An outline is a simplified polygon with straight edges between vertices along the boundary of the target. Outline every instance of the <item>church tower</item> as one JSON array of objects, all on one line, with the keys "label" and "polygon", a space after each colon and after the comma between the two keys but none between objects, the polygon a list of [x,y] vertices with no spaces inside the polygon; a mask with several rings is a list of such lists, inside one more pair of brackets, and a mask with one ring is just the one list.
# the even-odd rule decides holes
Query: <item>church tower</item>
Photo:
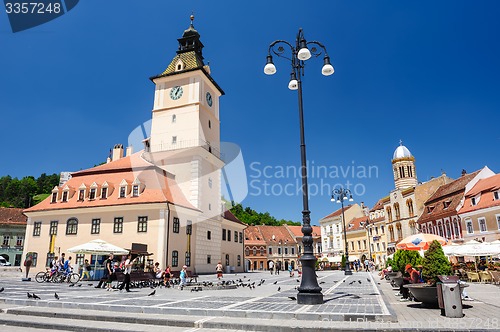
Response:
[{"label": "church tower", "polygon": [[417,179],[415,164],[415,158],[411,153],[402,143],[400,140],[400,146],[398,146],[393,155],[392,163],[393,167],[393,172],[395,184],[396,189],[402,189],[416,186],[418,182]]},{"label": "church tower", "polygon": [[221,217],[222,213],[221,186],[221,170],[224,165],[220,152],[220,133],[219,98],[225,93],[211,76],[209,66],[205,64],[202,52],[204,46],[200,40],[200,35],[193,25],[194,16],[192,14],[190,26],[178,40],[178,50],[166,69],[160,74],[151,78],[155,86],[155,90],[150,137],[145,140],[145,158],[174,176],[176,183],[186,199],[199,211],[188,218],[180,218],[181,227],[187,223],[192,230],[193,243],[188,245],[196,248],[191,257],[198,271],[210,271],[214,268],[207,262],[207,256],[216,261],[221,259],[221,241],[207,241],[207,233],[214,239],[222,239]]}]

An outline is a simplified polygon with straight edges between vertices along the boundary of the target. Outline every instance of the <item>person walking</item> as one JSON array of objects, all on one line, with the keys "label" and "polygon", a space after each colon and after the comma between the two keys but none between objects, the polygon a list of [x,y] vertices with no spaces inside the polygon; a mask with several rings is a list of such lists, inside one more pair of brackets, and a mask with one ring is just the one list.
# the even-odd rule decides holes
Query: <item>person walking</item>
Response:
[{"label": "person walking", "polygon": [[[113,254],[109,254],[109,255],[105,262],[104,263],[104,271],[103,275],[98,284],[95,288],[101,288],[104,282],[108,283],[108,281],[110,278],[111,273],[112,275],[113,259],[114,255]],[[112,282],[110,281],[109,281],[110,284]]]},{"label": "person walking", "polygon": [[179,278],[180,276],[180,282],[179,287],[181,291],[185,285],[186,287],[187,283],[187,276],[188,278],[187,271],[187,267],[185,264],[180,272]]},{"label": "person walking", "polygon": [[270,272],[271,276],[273,273],[274,265],[273,261],[270,261],[268,265]]},{"label": "person walking", "polygon": [[25,268],[26,272],[26,279],[28,279],[28,275],[33,262],[31,254],[29,255],[28,255],[24,263]]},{"label": "person walking", "polygon": [[221,263],[222,262],[218,262],[217,266],[216,267],[217,278],[220,280],[223,276],[223,267]]},{"label": "person walking", "polygon": [[125,286],[126,292],[130,292],[130,276],[132,269],[133,264],[132,255],[128,253],[124,266],[123,275],[124,273],[124,280],[120,286],[119,289],[121,292]]},{"label": "person walking", "polygon": [[82,269],[82,276],[81,274],[82,281],[85,277],[86,275],[87,279],[88,280],[90,279],[90,275],[91,267],[87,258],[86,260],[85,258],[84,263]]},{"label": "person walking", "polygon": [[168,264],[167,266],[164,273],[164,286],[166,286],[170,284],[170,280],[171,276],[170,266]]}]

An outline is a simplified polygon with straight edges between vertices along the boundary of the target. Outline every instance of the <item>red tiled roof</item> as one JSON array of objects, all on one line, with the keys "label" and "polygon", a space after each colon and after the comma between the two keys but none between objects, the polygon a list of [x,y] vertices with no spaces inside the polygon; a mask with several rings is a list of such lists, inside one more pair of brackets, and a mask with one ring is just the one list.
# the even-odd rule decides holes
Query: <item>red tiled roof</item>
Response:
[{"label": "red tiled roof", "polygon": [[[341,208],[322,218],[321,220],[338,216],[342,213],[342,209]],[[344,212],[351,208],[354,205],[348,205],[344,207]]]},{"label": "red tiled roof", "polygon": [[[494,197],[493,192],[500,189],[500,174],[497,174],[490,177],[483,179],[479,180],[465,195],[465,199],[463,207],[460,209],[459,213],[464,213],[497,206],[500,206],[500,199],[495,200]],[[476,206],[471,205],[471,198],[476,196],[479,194],[481,194],[479,201]]]},{"label": "red tiled roof", "polygon": [[7,225],[26,225],[27,223],[27,218],[23,213],[23,209],[19,208],[9,208],[1,207],[0,210],[0,224]]},{"label": "red tiled roof", "polygon": [[[303,235],[302,230],[301,232],[302,226],[294,226],[286,225],[286,226],[295,237],[302,237]],[[310,226],[313,228],[312,235],[314,237],[320,237],[321,235],[321,230],[319,226]]]},{"label": "red tiled roof", "polygon": [[436,191],[425,203],[424,209],[420,217],[417,222],[422,223],[456,215],[458,214],[456,210],[464,194],[465,186],[480,172],[477,171],[463,176],[447,184],[441,185]]},{"label": "red tiled roof", "polygon": [[245,238],[245,244],[252,245],[266,245],[266,242],[261,234],[259,226],[249,226],[244,230]]},{"label": "red tiled roof", "polygon": [[373,212],[382,209],[384,209],[384,201],[385,203],[388,199],[388,197],[384,197],[384,198],[378,200],[378,202],[374,205],[372,209],[370,209],[370,212]]},{"label": "red tiled roof", "polygon": [[[178,205],[197,210],[186,198],[180,189],[173,176],[165,172],[160,168],[147,162],[141,158],[142,151],[129,156],[100,166],[89,169],[73,173],[71,178],[63,187],[59,187],[58,202],[52,203],[52,194],[39,204],[25,210],[27,212],[80,208],[153,203],[164,203],[169,202],[173,204]],[[136,197],[132,197],[131,192],[132,184],[137,178],[144,190]],[[128,183],[128,191],[125,198],[119,198],[120,183],[124,180]],[[69,195],[67,202],[61,202],[61,198],[63,189],[66,185],[75,191]],[[92,200],[89,199],[89,186],[94,182],[99,186],[96,194],[96,198]],[[107,199],[100,199],[100,188],[105,181],[109,186]],[[83,201],[79,201],[78,189],[84,183],[87,188],[86,197]]]},{"label": "red tiled roof", "polygon": [[[347,232],[353,231],[357,231],[365,229],[365,226],[368,221],[368,216],[365,216],[361,217],[355,218],[351,220],[347,226],[346,231]],[[362,224],[363,222],[363,226]]]},{"label": "red tiled roof", "polygon": [[[270,244],[278,243],[280,241],[290,243],[295,243],[295,240],[285,226],[276,226],[258,225],[248,227],[245,231],[245,236],[251,241],[263,241]],[[246,243],[249,241],[245,241]]]},{"label": "red tiled roof", "polygon": [[227,210],[225,211],[224,212],[224,218],[228,220],[236,223],[241,224],[246,226],[248,224],[246,224],[241,221],[235,216],[234,215],[231,211]]}]

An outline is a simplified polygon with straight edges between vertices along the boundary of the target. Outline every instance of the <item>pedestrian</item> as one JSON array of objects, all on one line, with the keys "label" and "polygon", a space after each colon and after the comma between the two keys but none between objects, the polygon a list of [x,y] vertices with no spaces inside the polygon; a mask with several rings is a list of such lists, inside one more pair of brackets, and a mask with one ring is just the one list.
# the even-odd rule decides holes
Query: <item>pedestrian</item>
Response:
[{"label": "pedestrian", "polygon": [[65,259],[66,261],[65,257],[65,253],[62,253],[61,256],[57,262],[57,267],[58,271],[63,271],[64,267]]},{"label": "pedestrian", "polygon": [[291,264],[288,266],[288,270],[291,278],[292,277],[294,276],[293,269],[292,265]]},{"label": "pedestrian", "polygon": [[269,266],[270,274],[272,275],[273,273],[274,265],[273,261],[270,261],[268,265]]},{"label": "pedestrian", "polygon": [[121,292],[125,286],[126,292],[130,292],[130,280],[131,280],[130,276],[132,269],[133,264],[132,255],[129,253],[125,262],[124,267],[123,273],[124,275],[124,280],[120,286],[119,289]]},{"label": "pedestrian", "polygon": [[28,277],[29,271],[31,267],[33,262],[32,260],[32,256],[33,255],[29,254],[26,259],[24,263],[25,268],[26,272],[26,279],[28,279]]},{"label": "pedestrian", "polygon": [[279,260],[276,264],[276,265],[275,269],[276,267],[275,274],[278,275],[279,275],[281,267],[281,263]]},{"label": "pedestrian", "polygon": [[82,276],[81,274],[82,281],[87,275],[87,280],[91,279],[90,278],[90,275],[91,267],[87,258],[86,260],[85,258],[84,263],[82,269]]},{"label": "pedestrian", "polygon": [[170,282],[171,274],[170,267],[168,264],[165,270],[164,277],[164,285],[167,286]]},{"label": "pedestrian", "polygon": [[72,269],[72,265],[71,262],[72,258],[70,255],[69,258],[64,262],[63,269],[66,274],[69,274],[70,273]]},{"label": "pedestrian", "polygon": [[156,262],[154,265],[153,271],[155,274],[155,278],[159,279],[163,278],[162,277],[163,272],[159,266],[159,262]]},{"label": "pedestrian", "polygon": [[185,285],[187,285],[187,281],[186,281],[188,276],[187,273],[187,267],[185,264],[182,268],[182,270],[180,272],[180,281],[179,288],[182,290]]},{"label": "pedestrian", "polygon": [[219,261],[216,267],[217,278],[220,280],[223,276],[223,267],[220,261]]},{"label": "pedestrian", "polygon": [[367,259],[365,259],[364,263],[365,267],[365,271],[368,272],[369,272],[369,260]]}]

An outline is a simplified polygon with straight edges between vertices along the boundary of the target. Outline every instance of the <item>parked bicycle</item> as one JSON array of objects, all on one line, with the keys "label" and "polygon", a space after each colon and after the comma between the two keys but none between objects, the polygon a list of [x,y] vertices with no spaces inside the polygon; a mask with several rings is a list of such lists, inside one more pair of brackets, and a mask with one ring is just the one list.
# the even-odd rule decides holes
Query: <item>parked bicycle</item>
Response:
[{"label": "parked bicycle", "polygon": [[44,272],[40,272],[35,276],[35,280],[40,283],[47,282],[53,282],[57,283],[68,282],[72,284],[78,283],[80,279],[80,275],[78,273],[74,273],[72,269],[65,271],[52,271],[49,269]]}]

